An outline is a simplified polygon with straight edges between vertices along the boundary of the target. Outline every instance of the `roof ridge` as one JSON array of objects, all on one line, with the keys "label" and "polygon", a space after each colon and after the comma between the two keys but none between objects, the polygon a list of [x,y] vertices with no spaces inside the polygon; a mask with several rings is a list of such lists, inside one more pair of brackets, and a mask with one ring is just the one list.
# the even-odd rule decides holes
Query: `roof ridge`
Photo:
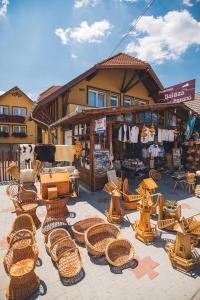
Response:
[{"label": "roof ridge", "polygon": [[111,59],[112,59],[124,53],[121,52],[119,53],[118,53],[103,60],[96,63],[94,66],[104,63],[110,60]]},{"label": "roof ridge", "polygon": [[38,95],[42,95],[49,90],[54,87],[62,87],[59,85],[54,85],[56,84],[52,85],[45,90],[41,93]]}]

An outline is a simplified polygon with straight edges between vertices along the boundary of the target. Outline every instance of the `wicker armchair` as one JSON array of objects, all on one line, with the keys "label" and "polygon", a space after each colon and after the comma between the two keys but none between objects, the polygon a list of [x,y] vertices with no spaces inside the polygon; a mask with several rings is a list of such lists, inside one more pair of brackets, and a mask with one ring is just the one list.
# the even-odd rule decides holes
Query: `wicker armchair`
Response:
[{"label": "wicker armchair", "polygon": [[19,192],[16,197],[11,199],[13,202],[16,210],[16,214],[19,215],[26,213],[30,215],[31,216],[36,227],[40,227],[39,226],[41,223],[36,214],[36,210],[38,206],[38,201],[37,194],[35,191],[31,190],[26,190],[22,187],[21,187]]},{"label": "wicker armchair", "polygon": [[18,184],[11,184],[7,186],[6,191],[7,196],[11,199],[12,198],[16,197],[20,189],[20,185]]},{"label": "wicker armchair", "polygon": [[23,229],[26,229],[32,232],[33,235],[35,235],[36,231],[35,225],[31,216],[27,214],[21,214],[15,218],[14,223],[13,223],[11,231],[7,237],[7,239],[8,243],[9,243],[11,239],[16,232]]},{"label": "wicker armchair", "polygon": [[35,273],[35,269],[37,258],[37,256],[34,250],[33,246],[29,245],[27,247],[21,248],[13,248],[9,249],[5,256],[3,258],[3,262],[5,270],[7,274],[10,278],[10,282],[8,287],[6,291],[6,298],[13,300],[21,300],[25,299],[33,294],[39,287],[40,281],[38,277]]},{"label": "wicker armchair", "polygon": [[129,189],[128,180],[126,177],[123,182],[123,193],[124,207],[126,209],[137,209],[137,205],[140,200],[142,200],[142,196],[140,195],[134,195]]}]

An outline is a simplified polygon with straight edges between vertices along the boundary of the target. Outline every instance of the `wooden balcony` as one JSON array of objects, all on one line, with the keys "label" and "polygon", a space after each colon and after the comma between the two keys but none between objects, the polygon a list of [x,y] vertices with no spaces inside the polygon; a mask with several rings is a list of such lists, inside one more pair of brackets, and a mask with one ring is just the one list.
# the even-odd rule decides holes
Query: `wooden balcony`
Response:
[{"label": "wooden balcony", "polygon": [[0,114],[0,123],[11,123],[24,124],[25,120],[25,117],[21,116],[17,116],[9,114],[10,115],[6,115]]}]

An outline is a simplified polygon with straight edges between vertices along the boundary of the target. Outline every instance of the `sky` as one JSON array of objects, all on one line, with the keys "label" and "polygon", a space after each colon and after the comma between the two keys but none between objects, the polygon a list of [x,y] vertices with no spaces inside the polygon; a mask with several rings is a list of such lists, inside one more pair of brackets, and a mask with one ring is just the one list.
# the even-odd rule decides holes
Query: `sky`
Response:
[{"label": "sky", "polygon": [[192,79],[196,78],[196,92],[200,91],[200,0],[154,0],[148,11],[136,24],[117,49],[115,47],[142,13],[151,0],[13,0],[0,0],[0,94],[15,86],[19,87],[35,101],[40,93],[52,85],[63,85],[91,67],[96,63],[118,52],[124,52],[150,63],[162,83],[166,87]]}]

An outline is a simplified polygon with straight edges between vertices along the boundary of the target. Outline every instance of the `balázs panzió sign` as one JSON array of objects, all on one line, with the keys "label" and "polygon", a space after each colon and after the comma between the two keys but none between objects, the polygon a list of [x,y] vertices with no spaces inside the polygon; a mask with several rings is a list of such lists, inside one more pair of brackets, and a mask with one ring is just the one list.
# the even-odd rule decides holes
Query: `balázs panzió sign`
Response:
[{"label": "bal\u00e1zs panzi\u00f3 sign", "polygon": [[172,86],[171,86],[160,91],[159,94],[159,98],[160,102],[169,103],[179,103],[193,100],[195,95],[195,79],[194,79]]}]

